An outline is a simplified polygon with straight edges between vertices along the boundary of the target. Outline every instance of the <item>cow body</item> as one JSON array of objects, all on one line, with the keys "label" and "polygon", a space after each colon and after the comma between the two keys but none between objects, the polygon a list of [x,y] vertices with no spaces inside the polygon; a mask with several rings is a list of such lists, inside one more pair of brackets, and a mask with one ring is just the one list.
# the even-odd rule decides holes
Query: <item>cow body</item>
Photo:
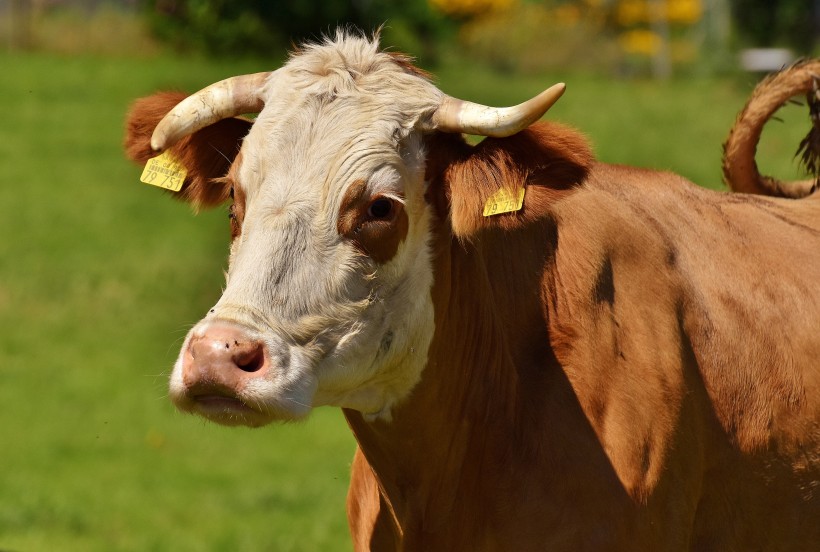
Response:
[{"label": "cow body", "polygon": [[[212,118],[196,128],[168,129],[167,121],[183,120],[176,96],[158,96],[140,103],[132,113],[128,141],[130,156],[143,162],[155,147],[167,148],[190,170],[182,196],[202,206],[233,197],[230,270],[222,298],[188,335],[171,378],[171,397],[179,407],[221,423],[254,425],[304,417],[313,406],[341,406],[360,446],[353,464],[347,511],[356,550],[808,550],[820,548],[820,301],[820,198],[792,200],[704,191],[676,175],[597,163],[578,132],[545,122],[470,146],[455,131],[485,127],[460,119],[487,111],[447,101],[406,59],[377,52],[374,42],[344,35],[324,45],[307,48],[264,81],[263,92],[230,108],[234,114],[264,104],[256,123],[214,116],[213,101],[231,85],[180,102],[179,106],[204,104]],[[523,210],[484,218],[482,206],[501,188],[526,188]],[[496,115],[509,128],[508,111]]]},{"label": "cow body", "polygon": [[[436,332],[422,382],[389,423],[369,423],[354,411],[345,413],[364,454],[357,456],[349,499],[352,523],[365,537],[358,549],[369,549],[371,535],[408,550],[802,550],[820,542],[818,479],[819,345],[811,329],[820,325],[820,310],[812,284],[820,275],[820,259],[810,253],[820,242],[820,200],[797,202],[705,191],[674,175],[596,164],[584,185],[553,205],[553,216],[528,230],[490,232],[472,245],[442,239],[436,257]],[[368,532],[365,517],[376,512],[381,530]]]}]

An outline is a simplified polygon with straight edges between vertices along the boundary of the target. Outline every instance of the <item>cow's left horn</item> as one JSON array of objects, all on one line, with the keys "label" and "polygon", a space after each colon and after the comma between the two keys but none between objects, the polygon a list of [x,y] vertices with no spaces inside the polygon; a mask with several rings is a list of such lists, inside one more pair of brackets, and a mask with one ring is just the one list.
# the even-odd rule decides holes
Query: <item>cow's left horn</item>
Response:
[{"label": "cow's left horn", "polygon": [[154,130],[151,140],[151,147],[156,151],[161,151],[175,144],[178,140],[220,120],[246,113],[259,113],[264,106],[264,99],[261,93],[270,71],[252,74],[232,77],[213,84],[189,96],[172,109],[160,122]]},{"label": "cow's left horn", "polygon": [[567,86],[563,83],[558,83],[527,101],[515,106],[503,108],[490,107],[446,96],[432,117],[432,128],[445,132],[458,132],[470,134],[497,137],[504,137],[512,135],[524,129],[544,115],[561,96]]}]

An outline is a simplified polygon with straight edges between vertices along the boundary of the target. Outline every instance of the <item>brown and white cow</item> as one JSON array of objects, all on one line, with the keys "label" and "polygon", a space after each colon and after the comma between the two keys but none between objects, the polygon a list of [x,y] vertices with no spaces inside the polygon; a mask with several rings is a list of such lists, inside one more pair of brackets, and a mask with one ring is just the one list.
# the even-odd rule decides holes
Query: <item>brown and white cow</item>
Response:
[{"label": "brown and white cow", "polygon": [[[301,48],[279,71],[222,81],[190,97],[165,92],[139,101],[129,115],[127,153],[140,163],[167,148],[189,171],[181,196],[201,208],[232,199],[230,263],[224,295],[188,335],[170,379],[171,398],[178,407],[222,424],[260,425],[305,417],[317,405],[341,406],[360,447],[353,462],[348,514],[356,550],[820,550],[820,196],[794,200],[708,191],[672,174],[596,162],[584,138],[568,127],[536,121],[564,89],[559,86],[516,108],[497,110],[447,97],[404,57],[379,51],[377,41],[339,33],[335,39]],[[520,211],[484,217],[482,208],[498,190],[523,188],[526,194]],[[470,146],[460,132],[495,136]],[[234,116],[259,111],[254,123]]]}]

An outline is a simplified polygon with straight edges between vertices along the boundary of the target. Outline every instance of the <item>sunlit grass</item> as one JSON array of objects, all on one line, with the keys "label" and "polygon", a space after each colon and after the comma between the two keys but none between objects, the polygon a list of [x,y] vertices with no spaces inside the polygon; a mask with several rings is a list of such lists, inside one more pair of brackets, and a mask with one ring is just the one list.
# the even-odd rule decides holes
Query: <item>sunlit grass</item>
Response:
[{"label": "sunlit grass", "polygon": [[[124,160],[121,150],[123,116],[131,100],[159,88],[195,89],[230,75],[273,68],[281,61],[212,61],[166,57],[127,60],[44,55],[0,56],[5,78],[0,79],[0,234],[0,443],[0,548],[14,550],[336,550],[349,548],[344,513],[344,497],[354,444],[338,410],[321,409],[305,424],[250,430],[226,430],[174,412],[165,395],[167,373],[186,329],[218,299],[229,238],[226,213],[220,209],[193,217],[189,208],[138,182],[139,170]],[[742,82],[719,80],[675,80],[665,83],[619,81],[604,77],[561,75],[521,78],[497,75],[479,68],[453,65],[437,71],[441,88],[452,95],[502,105],[516,103],[557,80],[566,80],[569,90],[550,115],[587,133],[602,160],[673,170],[705,185],[719,185],[721,144],[751,87]],[[796,119],[772,125],[775,132],[767,136],[765,169],[782,177],[793,168],[791,157],[808,124],[798,110]]]},{"label": "sunlit grass", "polygon": [[194,87],[253,67],[247,65],[165,60],[145,62],[29,56],[2,58],[7,78],[0,83],[0,156],[4,175],[0,203],[0,275],[0,438],[4,444],[0,472],[0,548],[16,550],[312,550],[343,548],[348,541],[343,503],[353,442],[338,411],[321,410],[307,424],[232,432],[174,412],[166,397],[166,375],[186,330],[219,295],[227,245],[227,216],[223,209],[193,217],[189,208],[138,182],[138,170],[124,160],[121,150],[123,116],[131,100],[158,87]]}]

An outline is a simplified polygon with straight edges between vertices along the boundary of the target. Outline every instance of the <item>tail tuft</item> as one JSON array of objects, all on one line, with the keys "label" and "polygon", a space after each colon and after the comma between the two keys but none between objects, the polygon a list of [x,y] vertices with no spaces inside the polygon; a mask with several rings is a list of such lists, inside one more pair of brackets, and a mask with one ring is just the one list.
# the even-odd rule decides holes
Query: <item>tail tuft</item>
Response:
[{"label": "tail tuft", "polygon": [[820,75],[812,75],[813,85],[811,91],[807,93],[807,103],[809,108],[812,127],[807,135],[800,143],[795,156],[800,156],[800,160],[808,174],[812,175],[815,181],[814,188],[817,188],[820,165]]},{"label": "tail tuft", "polygon": [[[820,169],[820,59],[800,60],[792,65],[768,76],[757,85],[746,105],[739,115],[724,145],[723,167],[724,179],[732,191],[792,198],[802,198],[814,192],[817,186]],[[797,153],[812,178],[808,180],[785,182],[772,177],[761,175],[755,160],[756,149],[765,123],[772,118],[778,109],[798,95],[806,95],[810,111],[812,127],[807,136],[801,141]]]}]

